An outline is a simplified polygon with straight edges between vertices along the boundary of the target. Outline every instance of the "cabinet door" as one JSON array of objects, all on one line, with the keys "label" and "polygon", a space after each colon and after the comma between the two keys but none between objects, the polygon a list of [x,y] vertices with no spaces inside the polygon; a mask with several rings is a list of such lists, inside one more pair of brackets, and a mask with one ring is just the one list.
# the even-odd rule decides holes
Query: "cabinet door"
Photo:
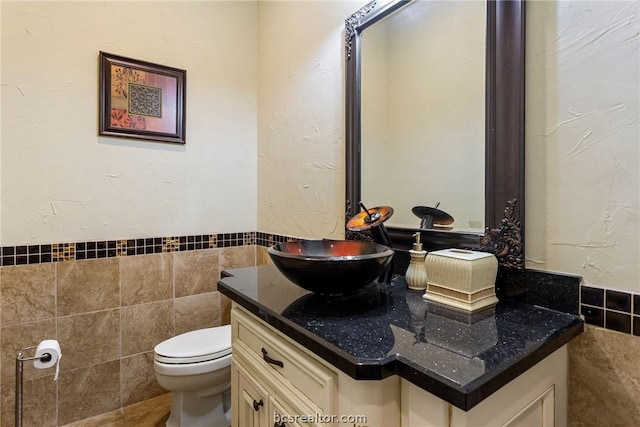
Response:
[{"label": "cabinet door", "polygon": [[293,414],[283,408],[283,406],[277,401],[273,395],[270,395],[269,400],[269,419],[270,423],[273,422],[273,427],[301,427],[292,416]]},{"label": "cabinet door", "polygon": [[532,402],[512,419],[506,423],[504,427],[552,427],[555,425],[554,420],[554,389],[553,387],[549,389],[541,396]]},{"label": "cabinet door", "polygon": [[268,415],[268,394],[250,375],[245,369],[234,363],[232,367],[232,427],[267,427],[269,422]]}]

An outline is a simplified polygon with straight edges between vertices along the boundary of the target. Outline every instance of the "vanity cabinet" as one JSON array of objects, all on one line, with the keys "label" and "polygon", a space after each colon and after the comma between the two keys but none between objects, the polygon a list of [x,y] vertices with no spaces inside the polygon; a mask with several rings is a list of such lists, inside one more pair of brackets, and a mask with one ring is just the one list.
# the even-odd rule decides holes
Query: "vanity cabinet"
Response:
[{"label": "vanity cabinet", "polygon": [[278,402],[276,394],[266,390],[257,382],[258,380],[251,374],[247,370],[241,363],[234,362],[232,369],[232,387],[234,395],[237,399],[232,404],[234,413],[238,415],[233,417],[233,426],[242,427],[259,427],[272,426],[276,427],[285,426],[295,427],[301,424],[288,420],[284,421],[286,416],[290,413],[283,405]]},{"label": "vanity cabinet", "polygon": [[401,426],[438,427],[450,426],[463,427],[563,427],[567,425],[567,350],[564,346],[488,397],[469,411],[464,411],[439,399],[407,381],[402,380],[401,397],[402,419]]},{"label": "vanity cabinet", "polygon": [[[345,425],[354,427],[395,426],[400,418],[399,406],[396,401],[400,388],[399,378],[394,377],[379,381],[356,381],[327,363],[240,307],[234,304],[231,314],[232,334],[232,427],[263,426],[306,426]],[[366,414],[367,422],[359,422],[357,416]],[[342,420],[337,419],[341,415],[347,416]],[[349,423],[340,421],[354,421]]]},{"label": "vanity cabinet", "polygon": [[257,382],[242,366],[234,361],[232,368],[232,390],[234,394],[234,399],[232,403],[233,426],[264,427],[268,425],[267,405],[269,401],[269,393],[262,387]]},{"label": "vanity cabinet", "polygon": [[409,427],[505,427],[566,426],[566,403],[567,359],[566,344],[492,394],[468,411],[464,411],[430,393],[397,375],[393,375],[381,380],[356,380],[322,359],[234,302],[232,310],[232,340],[233,352],[232,375],[232,395],[233,427],[264,426],[319,426],[382,427],[394,426]]}]

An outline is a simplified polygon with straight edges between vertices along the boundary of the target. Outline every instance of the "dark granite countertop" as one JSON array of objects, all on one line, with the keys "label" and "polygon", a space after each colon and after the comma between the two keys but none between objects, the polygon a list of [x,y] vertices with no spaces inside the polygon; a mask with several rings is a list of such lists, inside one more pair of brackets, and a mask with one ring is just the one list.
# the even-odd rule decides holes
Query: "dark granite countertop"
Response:
[{"label": "dark granite countertop", "polygon": [[255,315],[352,377],[359,380],[377,380],[393,375],[398,375],[463,410],[468,410],[582,332],[584,322],[577,316],[523,303],[501,301],[496,306],[471,315],[422,299],[423,291],[409,291],[403,277],[395,275],[391,284],[371,284],[357,294],[345,297],[324,297],[309,293],[288,280],[273,265],[230,270],[224,273],[218,287],[219,291]]}]

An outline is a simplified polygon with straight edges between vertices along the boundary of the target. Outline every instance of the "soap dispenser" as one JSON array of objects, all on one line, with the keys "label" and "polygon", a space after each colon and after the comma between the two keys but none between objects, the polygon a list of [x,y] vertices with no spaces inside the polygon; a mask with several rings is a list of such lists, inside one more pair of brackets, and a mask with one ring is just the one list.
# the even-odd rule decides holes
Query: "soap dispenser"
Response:
[{"label": "soap dispenser", "polygon": [[422,247],[422,244],[420,240],[420,232],[413,234],[415,241],[413,244],[413,249],[409,251],[411,259],[405,275],[405,279],[410,289],[421,290],[425,290],[427,286],[427,275],[425,261],[427,253]]}]

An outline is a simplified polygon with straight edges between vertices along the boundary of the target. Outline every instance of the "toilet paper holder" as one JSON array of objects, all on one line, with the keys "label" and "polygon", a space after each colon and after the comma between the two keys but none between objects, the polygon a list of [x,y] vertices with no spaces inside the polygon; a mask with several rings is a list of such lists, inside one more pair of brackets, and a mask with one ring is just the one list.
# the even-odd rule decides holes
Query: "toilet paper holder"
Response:
[{"label": "toilet paper holder", "polygon": [[15,427],[22,427],[22,403],[23,393],[22,389],[23,381],[23,363],[26,361],[40,360],[42,362],[50,362],[53,356],[49,353],[44,353],[39,356],[24,357],[23,352],[37,348],[37,346],[32,346],[21,349],[16,356],[16,375],[15,398]]}]

